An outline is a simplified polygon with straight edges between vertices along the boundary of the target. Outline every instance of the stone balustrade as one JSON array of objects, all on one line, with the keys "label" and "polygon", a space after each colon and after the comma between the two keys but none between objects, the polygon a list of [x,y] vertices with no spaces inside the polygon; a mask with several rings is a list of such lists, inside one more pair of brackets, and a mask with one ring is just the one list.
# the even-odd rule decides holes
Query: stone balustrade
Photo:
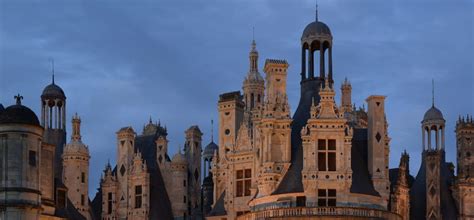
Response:
[{"label": "stone balustrade", "polygon": [[280,218],[284,217],[287,219],[292,217],[299,218],[297,217],[334,216],[339,216],[337,217],[348,216],[355,217],[355,219],[365,219],[363,218],[372,219],[400,220],[403,218],[399,215],[388,211],[372,209],[352,207],[293,207],[291,208],[283,208],[266,210],[253,212],[237,217],[237,220],[257,220],[275,218]]}]

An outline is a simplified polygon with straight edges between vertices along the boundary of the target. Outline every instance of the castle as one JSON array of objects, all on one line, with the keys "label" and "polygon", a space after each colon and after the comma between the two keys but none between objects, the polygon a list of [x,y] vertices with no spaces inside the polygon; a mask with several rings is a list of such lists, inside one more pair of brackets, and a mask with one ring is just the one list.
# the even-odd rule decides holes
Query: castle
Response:
[{"label": "castle", "polygon": [[81,137],[81,119],[76,113],[72,118],[71,140],[66,141],[66,94],[53,80],[42,92],[40,120],[33,111],[21,103],[23,96],[15,95],[16,103],[6,108],[0,106],[0,219],[86,219],[90,220],[141,219],[306,219],[474,219],[474,160],[471,155],[474,150],[474,122],[471,117],[460,117],[456,124],[456,143],[457,165],[445,161],[445,120],[441,111],[432,104],[421,121],[421,143],[422,162],[416,177],[409,175],[409,154],[402,153],[398,169],[389,169],[390,139],[385,112],[385,96],[373,95],[366,98],[367,108],[356,108],[351,101],[352,86],[347,79],[341,84],[341,103],[335,103],[336,83],[333,78],[332,59],[333,36],[328,26],[317,19],[306,26],[301,39],[301,97],[296,111],[292,116],[288,101],[286,84],[288,64],[284,59],[266,59],[263,70],[266,77],[259,73],[256,41],[252,42],[249,57],[249,70],[244,79],[242,90],[220,94],[218,101],[218,145],[212,141],[203,149],[201,132],[198,126],[191,126],[185,132],[184,149],[172,157],[168,155],[167,129],[159,123],[153,123],[151,119],[139,135],[132,127],[121,127],[116,133],[116,165],[106,164],[96,197],[88,200],[90,154]]}]

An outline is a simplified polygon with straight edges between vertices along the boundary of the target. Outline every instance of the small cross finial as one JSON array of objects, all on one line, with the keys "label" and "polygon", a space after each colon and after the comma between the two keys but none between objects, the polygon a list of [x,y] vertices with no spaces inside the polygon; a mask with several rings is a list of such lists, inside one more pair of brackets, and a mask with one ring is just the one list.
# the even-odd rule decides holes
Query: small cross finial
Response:
[{"label": "small cross finial", "polygon": [[16,99],[16,103],[17,105],[21,105],[21,101],[23,98],[23,96],[22,96],[19,94],[13,97]]},{"label": "small cross finial", "polygon": [[316,0],[316,4],[315,17],[315,21],[318,21],[318,4],[317,0]]},{"label": "small cross finial", "polygon": [[432,79],[432,107],[434,107],[434,79]]}]

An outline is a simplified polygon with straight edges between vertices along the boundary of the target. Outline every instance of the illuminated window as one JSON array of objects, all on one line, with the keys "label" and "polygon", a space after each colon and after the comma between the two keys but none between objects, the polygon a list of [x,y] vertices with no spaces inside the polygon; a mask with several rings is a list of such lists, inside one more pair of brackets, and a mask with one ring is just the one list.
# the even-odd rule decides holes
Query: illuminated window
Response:
[{"label": "illuminated window", "polygon": [[334,189],[318,189],[318,206],[322,207],[327,206],[336,206],[336,190]]},{"label": "illuminated window", "polygon": [[135,187],[135,208],[141,208],[142,206],[142,186],[140,185],[136,186]]},{"label": "illuminated window", "polygon": [[336,140],[332,139],[327,140],[325,139],[318,139],[318,167],[319,171],[336,171]]},{"label": "illuminated window", "polygon": [[244,170],[237,170],[236,175],[236,197],[250,196],[251,178],[251,169],[246,169]]}]

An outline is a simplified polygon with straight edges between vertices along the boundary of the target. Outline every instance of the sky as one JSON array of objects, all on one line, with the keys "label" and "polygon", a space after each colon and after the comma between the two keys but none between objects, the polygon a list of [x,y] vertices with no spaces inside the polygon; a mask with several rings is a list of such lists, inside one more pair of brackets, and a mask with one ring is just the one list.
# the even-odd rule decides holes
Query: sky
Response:
[{"label": "sky", "polygon": [[[248,70],[248,55],[254,27],[261,71],[266,58],[286,59],[290,65],[288,73],[287,90],[293,115],[299,102],[300,40],[304,27],[315,19],[315,0],[187,0],[139,0],[51,1],[1,0],[0,5],[0,101],[5,107],[14,104],[13,96],[19,92],[24,97],[23,104],[40,113],[40,93],[51,81],[51,58],[55,61],[55,80],[67,95],[68,141],[71,128],[70,119],[76,111],[82,119],[82,140],[90,149],[90,195],[94,196],[99,184],[101,173],[108,160],[115,165],[116,149],[116,131],[125,126],[132,126],[138,134],[150,118],[168,127],[169,155],[174,155],[184,142],[184,131],[192,125],[199,125],[204,134],[203,146],[210,142],[212,118],[217,124],[217,102],[219,94],[241,89],[244,77]],[[421,146],[421,119],[432,103],[432,78],[435,83],[435,104],[443,113],[446,120],[446,148],[448,161],[455,161],[455,124],[459,115],[474,114],[474,0],[449,1],[445,0],[319,0],[319,19],[330,27],[333,37],[333,69],[336,87],[347,77],[352,84],[352,100],[358,106],[366,105],[365,98],[374,94],[387,96],[385,105],[390,137],[390,167],[397,167],[402,150],[409,152],[411,174],[415,176],[420,166]]]}]

